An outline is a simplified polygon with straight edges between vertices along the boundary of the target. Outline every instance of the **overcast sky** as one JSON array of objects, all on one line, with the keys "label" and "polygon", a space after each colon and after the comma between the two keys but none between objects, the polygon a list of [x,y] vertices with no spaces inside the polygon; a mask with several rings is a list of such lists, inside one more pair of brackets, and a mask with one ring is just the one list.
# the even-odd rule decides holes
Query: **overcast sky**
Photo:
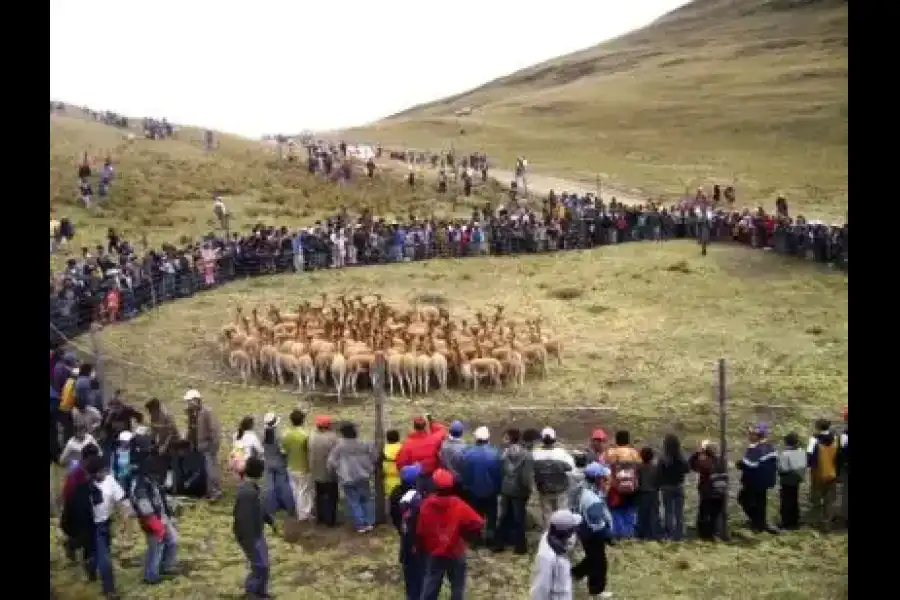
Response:
[{"label": "overcast sky", "polygon": [[312,0],[50,0],[50,98],[136,116],[164,116],[177,123],[200,125],[249,136],[278,132],[295,133],[305,129],[334,129],[366,123],[414,105],[457,93],[530,65],[601,42],[640,27],[682,4],[687,0],[562,0],[527,2],[492,0],[469,3],[423,2],[419,0],[346,0],[336,3]]}]

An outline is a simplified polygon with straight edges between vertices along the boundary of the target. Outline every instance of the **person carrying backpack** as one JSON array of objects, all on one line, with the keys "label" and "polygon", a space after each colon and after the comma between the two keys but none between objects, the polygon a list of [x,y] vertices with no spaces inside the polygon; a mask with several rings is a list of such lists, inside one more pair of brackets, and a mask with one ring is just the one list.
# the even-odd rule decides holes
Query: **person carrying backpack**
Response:
[{"label": "person carrying backpack", "polygon": [[722,534],[722,514],[728,498],[729,480],[726,466],[717,454],[717,448],[705,439],[701,444],[700,449],[689,458],[688,463],[692,471],[698,473],[698,491],[699,501],[698,505],[697,526],[698,537],[703,540],[712,541],[718,535]]},{"label": "person carrying backpack", "polygon": [[833,518],[836,501],[838,472],[838,451],[839,445],[835,435],[831,430],[831,422],[825,419],[820,419],[815,423],[817,433],[810,438],[807,450],[807,454],[811,480],[810,493],[810,524],[818,525],[824,529],[830,526]]},{"label": "person carrying backpack", "polygon": [[516,428],[509,428],[506,433],[507,447],[502,454],[503,476],[501,487],[501,503],[500,520],[494,542],[494,551],[502,552],[507,544],[513,545],[515,554],[527,554],[526,528],[527,524],[527,507],[534,477],[534,463],[532,455],[521,443],[522,432]]},{"label": "person carrying backpack", "polygon": [[567,493],[569,486],[568,473],[574,469],[574,460],[568,452],[557,445],[556,433],[551,427],[545,427],[541,432],[541,447],[534,449],[532,453],[534,464],[534,483],[539,495],[543,524],[547,526],[550,517],[554,512],[568,508]]},{"label": "person carrying backpack", "polygon": [[615,438],[615,445],[604,453],[604,461],[611,470],[608,503],[612,517],[612,533],[615,538],[630,538],[634,536],[637,514],[638,471],[642,461],[640,454],[631,444],[629,431],[616,431]]}]

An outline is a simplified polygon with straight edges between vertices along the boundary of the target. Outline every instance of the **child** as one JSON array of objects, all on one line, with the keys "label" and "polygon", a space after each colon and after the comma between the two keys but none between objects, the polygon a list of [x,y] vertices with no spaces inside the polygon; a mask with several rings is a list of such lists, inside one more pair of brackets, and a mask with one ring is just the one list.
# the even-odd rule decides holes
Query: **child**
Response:
[{"label": "child", "polygon": [[643,447],[640,452],[642,463],[638,470],[638,478],[637,501],[638,506],[637,519],[636,538],[644,540],[654,540],[659,538],[659,496],[658,471],[654,461],[654,450],[649,447]]},{"label": "child", "polygon": [[807,462],[806,452],[799,445],[799,437],[797,433],[791,432],[783,439],[786,447],[778,456],[778,468],[780,487],[780,503],[781,529],[796,529],[799,525],[799,490],[804,478]]},{"label": "child", "polygon": [[396,462],[396,457],[402,445],[400,442],[400,433],[393,429],[386,432],[386,443],[383,449],[384,492],[386,497],[390,497],[393,490],[401,484],[400,476]]},{"label": "child", "polygon": [[125,492],[127,497],[129,492],[133,468],[131,461],[131,442],[134,435],[129,431],[124,431],[118,434],[118,442],[110,461],[110,473]]}]

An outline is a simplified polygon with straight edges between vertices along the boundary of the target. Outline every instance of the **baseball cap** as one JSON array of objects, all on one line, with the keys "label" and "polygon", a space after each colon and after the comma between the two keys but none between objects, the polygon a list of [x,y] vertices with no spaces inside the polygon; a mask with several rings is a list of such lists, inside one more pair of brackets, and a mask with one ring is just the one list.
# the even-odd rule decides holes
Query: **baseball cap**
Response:
[{"label": "baseball cap", "polygon": [[585,477],[593,479],[610,476],[611,470],[606,466],[597,462],[593,462],[586,467],[584,471]]},{"label": "baseball cap", "polygon": [[129,443],[135,435],[130,431],[122,431],[118,436],[118,441],[122,443]]},{"label": "baseball cap", "polygon": [[426,425],[427,424],[427,420],[422,416],[416,416],[413,420],[413,425],[421,427]]},{"label": "baseball cap", "polygon": [[604,441],[607,439],[607,435],[605,431],[601,428],[596,428],[598,429],[593,430],[591,437],[592,440]]},{"label": "baseball cap", "polygon": [[451,422],[448,432],[454,437],[460,437],[464,431],[464,426],[459,420],[455,420]]},{"label": "baseball cap", "polygon": [[565,509],[556,511],[550,516],[549,524],[555,528],[562,530],[571,530],[579,526],[582,520],[581,516],[570,511]]},{"label": "baseball cap", "polygon": [[440,468],[435,470],[432,476],[432,479],[437,489],[449,489],[453,487],[454,483],[454,475],[445,469]]},{"label": "baseball cap", "polygon": [[554,429],[550,427],[545,427],[541,432],[541,438],[549,438],[555,440],[556,438],[556,433]]},{"label": "baseball cap", "polygon": [[317,415],[314,420],[316,427],[325,428],[330,427],[331,423],[331,418],[326,415]]},{"label": "baseball cap", "polygon": [[479,426],[474,432],[474,436],[475,440],[480,441],[486,441],[490,439],[490,434],[488,428],[484,426]]},{"label": "baseball cap", "polygon": [[273,412],[269,412],[264,415],[264,424],[269,427],[276,427],[280,422],[280,418]]},{"label": "baseball cap", "polygon": [[185,401],[189,401],[197,399],[201,399],[202,397],[201,393],[197,389],[192,389],[185,393],[184,398]]},{"label": "baseball cap", "polygon": [[400,470],[400,478],[403,483],[411,486],[422,473],[422,467],[418,464],[414,464],[412,465],[407,465]]}]

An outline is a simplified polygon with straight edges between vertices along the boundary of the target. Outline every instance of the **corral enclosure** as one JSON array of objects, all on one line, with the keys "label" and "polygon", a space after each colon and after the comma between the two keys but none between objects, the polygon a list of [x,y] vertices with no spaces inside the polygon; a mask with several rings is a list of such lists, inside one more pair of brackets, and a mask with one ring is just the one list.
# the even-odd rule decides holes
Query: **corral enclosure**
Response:
[{"label": "corral enclosure", "polygon": [[[503,303],[511,316],[543,316],[547,329],[566,343],[563,366],[551,362],[546,380],[529,376],[523,389],[435,392],[413,400],[392,398],[386,411],[390,426],[405,430],[412,415],[430,412],[438,419],[461,418],[471,427],[487,423],[497,440],[506,426],[554,426],[565,443],[580,446],[594,426],[629,428],[640,443],[658,444],[665,432],[677,431],[687,447],[716,434],[715,363],[720,356],[728,359],[731,412],[729,432],[732,445],[741,443],[743,427],[751,420],[770,420],[778,437],[790,429],[806,432],[813,417],[835,415],[847,397],[847,279],[842,274],[731,245],[713,245],[704,259],[693,241],[635,244],[542,256],[434,261],[248,279],[207,294],[169,304],[128,324],[105,328],[101,337],[106,378],[137,405],[154,395],[166,402],[184,425],[182,395],[187,388],[200,388],[229,433],[241,417],[275,411],[283,416],[300,401],[312,402],[311,411],[357,421],[367,436],[373,431],[373,406],[368,391],[339,405],[334,398],[306,397],[268,385],[244,387],[221,363],[219,340],[222,325],[236,306],[291,306],[302,300],[316,301],[322,292],[333,295],[379,293],[390,303],[407,306],[424,296],[442,302],[456,320],[490,304]],[[643,597],[702,598],[711,577],[732,592],[722,597],[739,598],[752,581],[756,598],[840,598],[847,539],[802,532],[780,543],[763,539],[727,547],[697,563],[681,551],[645,544],[624,544],[613,553],[612,585]],[[400,592],[392,531],[362,540],[311,529],[298,547],[273,541],[273,591],[287,598],[394,598]],[[218,506],[189,508],[182,520],[182,556],[193,575],[173,583],[183,597],[200,597],[207,586],[238,590],[244,566],[230,539],[230,502]],[[528,559],[479,555],[472,558],[472,598],[520,599],[527,580]],[[802,544],[826,546],[838,558],[829,570],[802,558]],[[757,579],[771,568],[771,560],[793,565],[789,578]],[[143,543],[130,538],[121,551],[136,566]],[[672,568],[680,572],[673,591],[660,582]],[[122,571],[123,581],[135,577],[135,568]],[[757,552],[767,553],[765,561],[749,560]],[[67,589],[80,590],[84,584],[68,582]]]}]

